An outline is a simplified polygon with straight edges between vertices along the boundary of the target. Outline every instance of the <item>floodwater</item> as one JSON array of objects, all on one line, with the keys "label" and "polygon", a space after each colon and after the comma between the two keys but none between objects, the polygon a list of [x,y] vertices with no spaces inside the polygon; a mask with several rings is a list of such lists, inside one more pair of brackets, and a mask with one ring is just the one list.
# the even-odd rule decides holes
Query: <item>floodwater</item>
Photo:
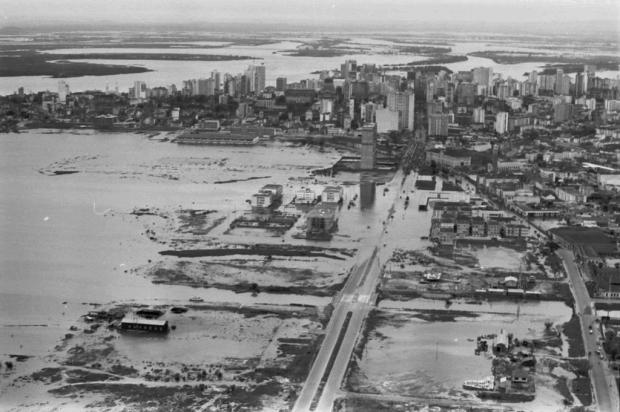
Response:
[{"label": "floodwater", "polygon": [[[255,46],[232,45],[216,48],[187,48],[179,47],[159,49],[121,48],[95,48],[46,50],[45,53],[75,53],[76,55],[95,52],[110,53],[149,53],[164,52],[168,54],[179,53],[248,56],[256,59],[225,61],[161,61],[155,60],[101,60],[75,59],[79,61],[106,64],[145,66],[153,72],[104,76],[87,76],[64,79],[70,86],[72,91],[80,91],[97,89],[104,90],[108,85],[112,91],[117,85],[120,91],[126,91],[137,80],[145,81],[149,87],[175,85],[180,88],[183,80],[208,77],[212,71],[235,74],[243,72],[249,64],[264,64],[266,68],[266,77],[267,85],[275,85],[276,77],[286,77],[290,83],[319,76],[310,73],[320,70],[333,70],[346,60],[353,59],[360,63],[372,63],[380,65],[395,64],[403,64],[424,59],[421,55],[403,53],[395,54],[393,47],[402,43],[364,38],[351,39],[344,46],[365,48],[364,55],[354,50],[348,55],[334,57],[307,57],[286,55],[285,51],[293,50],[304,41],[310,40],[311,36],[305,39],[290,39],[271,44]],[[501,73],[504,78],[510,77],[521,80],[524,73],[537,69],[544,65],[544,61],[508,65],[496,64],[491,59],[469,56],[467,61],[444,64],[453,71],[468,70],[478,66],[492,67],[495,73]],[[34,92],[46,90],[57,91],[58,79],[40,76],[27,76],[23,77],[0,77],[0,94],[9,94],[15,92],[22,85],[27,92]],[[542,51],[553,52],[553,50],[541,50],[535,46],[529,47],[515,46],[502,43],[472,42],[465,39],[452,42],[452,54],[466,54],[474,51],[497,50],[538,52]],[[598,76],[616,78],[619,71],[600,72]]]},{"label": "floodwater", "polygon": [[[276,144],[246,148],[177,145],[152,141],[141,135],[125,133],[111,134],[86,131],[56,133],[31,131],[19,134],[0,135],[0,268],[0,347],[3,353],[37,354],[52,347],[80,315],[95,308],[82,303],[108,303],[114,301],[149,303],[185,302],[196,294],[208,301],[250,303],[295,303],[325,305],[330,299],[310,296],[261,294],[254,296],[213,289],[198,289],[182,286],[153,285],[149,280],[124,271],[161,259],[158,254],[165,246],[156,244],[143,235],[144,225],[130,213],[136,207],[215,209],[230,212],[247,207],[245,200],[263,184],[271,182],[285,184],[290,176],[307,176],[310,170],[329,166],[339,155],[328,151],[324,153]],[[38,172],[56,162],[62,162],[81,172],[71,175],[49,176]],[[270,175],[270,178],[215,185],[216,180],[253,177]]]},{"label": "floodwater", "polygon": [[[481,379],[491,374],[491,358],[484,355],[475,355],[475,341],[478,336],[498,333],[502,330],[519,338],[540,338],[543,334],[546,320],[558,325],[570,320],[572,310],[562,302],[533,302],[517,305],[507,302],[490,302],[479,305],[456,302],[448,309],[456,311],[473,312],[477,317],[457,317],[455,322],[449,321],[429,322],[412,316],[411,310],[445,310],[445,302],[422,299],[416,299],[408,302],[382,301],[379,308],[392,314],[404,317],[405,321],[392,322],[388,320],[375,329],[381,334],[375,339],[370,339],[365,348],[360,367],[367,383],[381,382],[380,392],[416,396],[441,395],[453,390],[460,390],[464,379]],[[562,401],[560,397],[552,401]]]}]

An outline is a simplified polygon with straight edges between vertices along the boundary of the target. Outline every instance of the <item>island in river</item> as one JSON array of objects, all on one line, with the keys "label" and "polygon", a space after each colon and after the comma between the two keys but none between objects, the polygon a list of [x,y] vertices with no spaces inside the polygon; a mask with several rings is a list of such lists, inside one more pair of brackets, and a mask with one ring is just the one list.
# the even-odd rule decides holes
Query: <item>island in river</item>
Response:
[{"label": "island in river", "polygon": [[553,67],[564,68],[565,73],[572,73],[581,71],[584,65],[594,65],[599,70],[618,70],[620,62],[620,57],[607,55],[591,55],[587,56],[567,55],[559,55],[544,53],[517,52],[499,51],[480,51],[467,54],[470,56],[487,58],[492,60],[498,64],[516,64],[532,62],[543,62],[554,63]]},{"label": "island in river", "polygon": [[100,76],[149,72],[151,69],[141,66],[104,64],[69,61],[71,59],[81,59],[156,60],[201,61],[219,61],[255,59],[252,57],[244,56],[193,54],[157,53],[99,53],[77,54],[46,54],[33,51],[11,51],[0,55],[0,76],[50,76],[56,78],[91,76]]}]

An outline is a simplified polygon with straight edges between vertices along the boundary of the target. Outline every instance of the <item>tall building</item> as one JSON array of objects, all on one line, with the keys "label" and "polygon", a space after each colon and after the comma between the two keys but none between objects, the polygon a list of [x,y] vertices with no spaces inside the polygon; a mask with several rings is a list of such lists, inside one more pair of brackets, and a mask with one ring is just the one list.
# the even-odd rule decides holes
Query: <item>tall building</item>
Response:
[{"label": "tall building", "polygon": [[448,126],[450,119],[450,115],[441,113],[436,113],[428,115],[428,136],[448,136]]},{"label": "tall building", "polygon": [[538,94],[538,90],[537,83],[535,82],[529,81],[525,81],[520,84],[519,93],[522,96],[537,96]]},{"label": "tall building", "polygon": [[541,75],[539,76],[538,77],[538,88],[541,90],[554,90],[555,86],[555,84],[556,76],[552,75]]},{"label": "tall building", "polygon": [[579,97],[586,93],[587,88],[587,85],[585,85],[587,79],[586,74],[587,73],[582,72],[581,73],[577,73],[575,77],[575,87],[574,91],[575,93],[575,97]]},{"label": "tall building", "polygon": [[387,108],[376,109],[375,115],[377,128],[377,133],[386,133],[390,131],[395,131],[399,129],[399,116],[398,112],[391,110]]},{"label": "tall building", "polygon": [[282,91],[286,90],[287,86],[287,78],[285,77],[278,77],[276,80],[276,90],[278,91]]},{"label": "tall building", "polygon": [[564,86],[564,70],[560,69],[556,69],[555,74],[555,88],[554,90],[555,94],[565,94],[562,93]]},{"label": "tall building", "polygon": [[480,85],[489,86],[492,84],[493,74],[493,69],[489,67],[478,67],[473,69],[472,68],[473,82]]},{"label": "tall building", "polygon": [[366,103],[361,105],[360,108],[360,117],[363,123],[376,123],[376,118],[375,114],[376,114],[377,105],[375,103],[369,102],[371,103]]},{"label": "tall building", "polygon": [[320,115],[326,115],[328,119],[331,116],[333,112],[333,100],[324,98],[323,97],[320,101]]},{"label": "tall building", "polygon": [[502,83],[497,86],[496,93],[496,97],[501,100],[505,100],[510,97],[512,96],[509,85],[506,83]]},{"label": "tall building", "polygon": [[215,80],[211,78],[207,79],[198,79],[197,82],[197,91],[193,94],[197,95],[210,96],[215,94]]},{"label": "tall building", "polygon": [[357,69],[357,64],[356,60],[346,60],[344,64],[341,65],[341,71],[342,77],[346,79],[350,79],[355,73]]},{"label": "tall building", "polygon": [[136,99],[142,99],[146,98],[147,92],[147,87],[145,82],[143,81],[134,81],[134,86],[133,91],[134,93],[132,97]]},{"label": "tall building", "polygon": [[473,113],[473,123],[477,123],[484,124],[485,122],[485,109],[482,107],[477,107],[479,108],[474,108]]},{"label": "tall building", "polygon": [[212,72],[211,73],[211,78],[214,82],[214,91],[215,93],[219,93],[221,89],[221,77],[219,72],[218,71],[214,71]]},{"label": "tall building", "polygon": [[266,70],[264,64],[258,65],[250,65],[246,71],[245,75],[249,83],[249,92],[258,93],[262,92],[264,90],[266,83]]},{"label": "tall building", "polygon": [[608,99],[604,100],[604,105],[605,111],[610,112],[620,111],[620,100],[617,100]]},{"label": "tall building", "polygon": [[361,170],[371,170],[375,168],[376,148],[376,128],[374,124],[370,124],[368,125],[357,129],[357,133],[361,138],[361,144],[360,167]]},{"label": "tall building", "polygon": [[412,131],[414,130],[414,112],[415,96],[412,90],[408,90],[404,92],[389,92],[387,101],[389,110],[397,112],[399,117],[399,122],[398,126],[399,130],[406,129]]},{"label": "tall building", "polygon": [[69,86],[65,81],[61,80],[58,83],[58,101],[61,103],[66,103],[66,98],[69,93],[70,93]]},{"label": "tall building", "polygon": [[461,82],[457,87],[456,93],[457,95],[457,103],[467,105],[469,106],[474,104],[476,92],[477,92],[477,87],[474,83]]},{"label": "tall building", "polygon": [[505,134],[508,130],[508,113],[506,112],[498,112],[496,115],[495,126],[494,124],[495,131],[499,134]]},{"label": "tall building", "polygon": [[583,74],[584,74],[583,85],[583,92],[586,93],[588,92],[590,84],[595,77],[596,67],[595,65],[584,65]]}]

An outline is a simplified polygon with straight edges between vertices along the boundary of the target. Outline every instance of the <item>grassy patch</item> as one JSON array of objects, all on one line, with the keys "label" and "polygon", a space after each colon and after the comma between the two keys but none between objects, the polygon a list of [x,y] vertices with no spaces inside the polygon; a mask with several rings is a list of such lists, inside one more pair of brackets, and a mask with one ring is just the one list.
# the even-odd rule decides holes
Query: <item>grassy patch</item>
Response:
[{"label": "grassy patch", "polygon": [[592,398],[591,385],[589,377],[578,377],[572,381],[572,391],[577,397],[584,406],[588,406],[592,404]]},{"label": "grassy patch", "polygon": [[456,322],[458,318],[475,318],[479,317],[479,314],[472,312],[466,311],[444,310],[416,310],[412,316],[416,318],[424,320],[428,322]]},{"label": "grassy patch", "polygon": [[564,398],[564,402],[569,405],[573,403],[573,398],[570,390],[568,386],[568,379],[565,377],[560,377],[557,381],[555,385],[554,385],[556,389]]},{"label": "grassy patch", "polygon": [[581,357],[585,356],[585,351],[581,326],[579,321],[579,317],[574,313],[570,320],[563,325],[563,332],[567,337],[569,346],[568,351],[570,357]]},{"label": "grassy patch", "polygon": [[31,378],[36,381],[47,383],[52,383],[60,381],[62,378],[62,374],[63,368],[53,367],[47,367],[31,374]]},{"label": "grassy patch", "polygon": [[103,381],[116,381],[121,379],[115,376],[104,373],[94,372],[78,369],[73,369],[66,372],[67,376],[66,382],[70,384],[75,383],[81,383]]}]

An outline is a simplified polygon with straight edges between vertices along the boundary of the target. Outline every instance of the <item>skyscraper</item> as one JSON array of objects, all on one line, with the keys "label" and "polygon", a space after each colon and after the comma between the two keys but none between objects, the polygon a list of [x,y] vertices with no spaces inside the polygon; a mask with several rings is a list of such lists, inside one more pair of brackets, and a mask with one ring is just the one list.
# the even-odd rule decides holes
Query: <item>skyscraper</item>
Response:
[{"label": "skyscraper", "polygon": [[479,85],[490,86],[492,82],[493,74],[493,69],[489,67],[477,67],[472,70],[473,78],[473,82],[479,84]]},{"label": "skyscraper", "polygon": [[389,110],[388,108],[381,108],[376,110],[375,116],[377,127],[377,133],[386,133],[393,130],[398,130],[399,126],[399,117],[398,112]]},{"label": "skyscraper", "polygon": [[59,102],[64,103],[66,103],[66,98],[69,93],[70,93],[69,86],[65,81],[61,80],[58,83],[58,90]]},{"label": "skyscraper", "polygon": [[255,92],[260,93],[258,92],[262,92],[265,88],[266,84],[266,69],[265,67],[262,63],[260,66],[256,66],[255,79]]},{"label": "skyscraper", "polygon": [[211,72],[211,78],[214,82],[214,92],[220,93],[221,83],[221,77],[219,72],[218,71],[215,71]]},{"label": "skyscraper", "polygon": [[134,94],[133,97],[137,99],[142,99],[146,98],[147,91],[147,87],[145,82],[143,81],[134,81],[134,86],[133,90]]},{"label": "skyscraper", "polygon": [[361,147],[360,166],[361,170],[370,170],[374,169],[375,165],[376,149],[376,128],[374,124],[362,127],[357,130],[357,134],[361,136]]},{"label": "skyscraper", "polygon": [[350,78],[352,74],[354,74],[357,69],[357,64],[356,60],[346,60],[344,64],[341,65],[341,69],[342,77],[346,79]]},{"label": "skyscraper", "polygon": [[473,122],[476,123],[485,123],[485,109],[482,107],[477,107],[479,108],[474,108],[473,113]]},{"label": "skyscraper", "polygon": [[555,94],[562,94],[563,89],[564,75],[563,69],[556,69],[555,88],[554,90]]},{"label": "skyscraper", "polygon": [[415,96],[412,90],[408,90],[404,92],[390,92],[388,95],[388,106],[389,110],[398,112],[399,120],[398,124],[399,130],[406,129],[412,131],[414,130],[414,108]]},{"label": "skyscraper", "polygon": [[428,136],[448,136],[448,127],[450,116],[449,114],[438,113],[434,113],[428,115]]},{"label": "skyscraper", "polygon": [[259,65],[261,66],[250,65],[247,70],[245,74],[249,82],[249,92],[259,93],[263,91],[265,87],[266,75],[266,70],[264,64]]},{"label": "skyscraper", "polygon": [[495,127],[495,131],[499,134],[505,134],[508,130],[508,113],[506,112],[499,112],[496,114]]},{"label": "skyscraper", "polygon": [[278,91],[282,91],[286,90],[287,86],[287,78],[285,77],[278,77],[276,80],[276,90]]}]

